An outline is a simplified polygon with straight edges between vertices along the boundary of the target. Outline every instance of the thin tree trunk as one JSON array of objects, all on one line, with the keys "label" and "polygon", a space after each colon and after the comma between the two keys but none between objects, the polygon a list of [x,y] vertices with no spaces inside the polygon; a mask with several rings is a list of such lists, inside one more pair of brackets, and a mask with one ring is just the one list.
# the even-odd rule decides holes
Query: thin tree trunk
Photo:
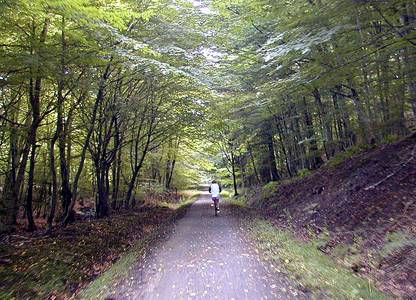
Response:
[{"label": "thin tree trunk", "polygon": [[171,161],[171,165],[170,167],[168,176],[166,184],[166,186],[169,190],[171,183],[172,179],[175,166],[176,162],[176,159],[173,159],[172,163]]},{"label": "thin tree trunk", "polygon": [[372,125],[366,113],[362,102],[355,88],[354,88],[352,80],[350,78],[348,88],[350,89],[351,93],[351,98],[354,104],[356,110],[357,116],[362,138],[364,139],[367,144],[374,144],[376,140],[373,132]]},{"label": "thin tree trunk", "polygon": [[[149,131],[147,135],[147,138],[145,146],[142,152],[141,153],[140,161],[139,162],[134,168],[131,180],[130,180],[125,200],[125,208],[128,209],[133,193],[139,173],[143,165],[144,160],[149,148],[151,140],[151,128],[149,128]],[[137,159],[138,152],[138,149],[136,148],[135,154]],[[152,124],[149,126],[151,127],[154,125]]]},{"label": "thin tree trunk", "polygon": [[[35,171],[37,140],[37,131],[40,124],[40,101],[42,85],[42,78],[40,74],[40,67],[38,66],[34,72],[36,75],[33,84],[33,79],[31,79],[30,88],[30,102],[32,113],[32,124],[29,132],[28,139],[28,146],[29,144],[31,149],[30,152],[29,171],[28,178],[28,187],[26,199],[26,213],[28,221],[28,230],[32,231],[36,230],[36,226],[34,221],[32,204],[33,200],[34,170]],[[49,26],[49,19],[46,19],[44,23],[42,31],[39,40],[41,48],[46,40],[47,35]],[[40,47],[39,51],[40,53],[42,50]]]},{"label": "thin tree trunk", "polygon": [[316,88],[312,91],[315,101],[315,102],[318,108],[318,114],[323,130],[323,143],[326,156],[327,159],[331,158],[334,154],[332,147],[333,138],[332,133],[331,127],[329,123],[329,119],[327,115],[326,109],[323,104],[320,91]]},{"label": "thin tree trunk", "polygon": [[292,173],[290,167],[289,158],[288,160],[288,155],[284,141],[281,127],[279,124],[278,120],[276,120],[276,126],[282,150],[285,162],[286,168],[290,177],[292,177]]},{"label": "thin tree trunk", "polygon": [[104,98],[104,92],[107,80],[109,78],[110,74],[111,60],[107,65],[100,82],[98,91],[94,105],[91,120],[81,153],[80,159],[80,163],[76,174],[74,179],[72,191],[71,200],[64,218],[62,223],[65,226],[73,219],[74,213],[73,209],[75,205],[76,200],[78,191],[78,186],[79,180],[81,176],[85,161],[87,151],[94,128],[99,106]]},{"label": "thin tree trunk", "polygon": [[[55,145],[58,138],[58,129],[57,129],[55,133],[53,137],[52,138],[50,146],[50,168],[52,184],[52,188],[51,192],[50,203],[49,214],[47,220],[48,228],[48,232],[52,231],[53,222],[55,215],[56,205],[58,193],[57,192],[58,187],[57,178],[56,166],[55,159]],[[57,124],[57,128],[60,126],[58,125]]]},{"label": "thin tree trunk", "polygon": [[309,168],[312,169],[316,169],[324,163],[319,155],[313,124],[312,117],[308,109],[307,103],[306,101],[306,97],[303,97],[304,111],[304,121],[306,126],[307,138],[309,142]]},{"label": "thin tree trunk", "polygon": [[234,196],[236,196],[238,195],[237,184],[236,177],[235,164],[235,160],[233,151],[231,151],[231,162],[232,172],[233,182],[234,192]]},{"label": "thin tree trunk", "polygon": [[10,166],[5,175],[5,179],[4,190],[1,197],[0,206],[1,215],[0,216],[0,233],[7,232],[11,232],[15,230],[18,208],[18,194],[16,194],[16,179],[18,168],[18,162],[19,158],[18,151],[18,134],[16,125],[11,123],[17,121],[17,114],[18,108],[13,110],[10,114],[11,121],[9,125],[9,130],[10,134],[9,138],[9,142],[8,165]]},{"label": "thin tree trunk", "polygon": [[[414,47],[407,46],[404,50],[404,58],[405,64],[408,68],[406,72],[407,74],[407,81],[410,98],[410,103],[412,107],[414,118],[416,121],[416,82],[414,72],[414,66],[416,61],[414,51]],[[414,27],[416,20],[414,12],[415,6],[413,3],[409,2],[409,3],[404,4],[404,11],[401,17],[403,25],[407,28],[403,33],[404,35],[408,35]]]},{"label": "thin tree trunk", "polygon": [[[36,160],[36,134],[37,126],[31,130],[30,136],[31,151],[29,163],[28,184],[27,194],[26,199],[26,214],[28,222],[28,231],[32,231],[36,230],[36,227],[33,216],[33,206],[32,208],[33,200],[33,196],[34,176],[34,172]],[[38,118],[32,118],[38,122]],[[35,111],[35,110],[32,105],[32,110]]]},{"label": "thin tree trunk", "polygon": [[260,185],[261,183],[261,181],[256,167],[254,157],[252,151],[251,145],[252,144],[248,143],[248,150],[252,164],[253,169],[255,176],[256,179],[258,184]]},{"label": "thin tree trunk", "polygon": [[[50,156],[50,169],[52,180],[52,189],[49,207],[48,224],[48,231],[52,231],[53,221],[55,219],[56,203],[58,196],[58,184],[55,157],[55,145],[59,138],[60,161],[62,184],[63,188],[62,197],[65,199],[66,195],[66,183],[64,179],[67,179],[62,174],[66,172],[65,151],[62,152],[62,146],[65,148],[65,140],[62,144],[62,139],[64,139],[63,116],[64,98],[63,94],[65,83],[64,79],[65,77],[65,55],[66,51],[65,34],[65,18],[62,16],[61,41],[61,66],[58,83],[57,102],[56,130],[54,135],[51,140],[49,156]],[[65,200],[64,203],[63,207],[66,209]],[[64,161],[64,167],[62,164]]]},{"label": "thin tree trunk", "polygon": [[112,209],[117,209],[117,203],[119,191],[120,182],[121,160],[121,156],[122,152],[120,148],[120,139],[118,131],[118,126],[116,123],[116,134],[114,137],[114,146],[117,152],[115,155],[115,161],[113,165],[112,172],[113,177],[112,180],[113,187],[112,194]]}]

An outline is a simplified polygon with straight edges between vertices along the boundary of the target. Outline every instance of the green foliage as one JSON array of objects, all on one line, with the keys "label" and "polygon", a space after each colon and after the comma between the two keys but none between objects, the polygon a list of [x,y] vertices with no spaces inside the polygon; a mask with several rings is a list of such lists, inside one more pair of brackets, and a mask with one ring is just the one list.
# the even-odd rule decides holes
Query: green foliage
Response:
[{"label": "green foliage", "polygon": [[331,253],[334,257],[343,259],[344,258],[348,255],[349,251],[349,246],[345,244],[339,243],[341,244],[337,244],[332,250]]},{"label": "green foliage", "polygon": [[279,185],[282,184],[279,182],[270,182],[268,183],[262,187],[261,192],[261,196],[263,199],[268,198],[273,196],[277,193]]},{"label": "green foliage", "polygon": [[[202,130],[207,101],[213,96],[206,83],[195,71],[206,61],[199,50],[203,41],[203,33],[194,29],[196,8],[184,1],[171,6],[169,1],[159,0],[145,1],[117,0],[31,1],[1,1],[0,36],[0,101],[1,107],[0,132],[1,136],[0,151],[0,182],[4,182],[7,171],[15,174],[9,179],[25,189],[21,194],[25,196],[28,177],[18,178],[19,168],[29,170],[30,144],[36,145],[36,153],[41,159],[34,161],[34,182],[49,191],[53,181],[59,185],[63,179],[62,164],[69,170],[69,187],[74,188],[70,197],[71,206],[78,196],[95,198],[99,217],[101,208],[106,208],[112,192],[116,205],[128,205],[130,199],[118,201],[131,190],[135,191],[138,176],[150,178],[166,188],[172,185],[182,188],[201,181],[206,167],[211,162],[197,152],[198,142],[193,137]],[[5,203],[4,211],[15,211],[27,197],[16,197]],[[36,206],[44,206],[47,211],[52,196],[49,192]],[[32,122],[31,113],[38,110],[40,122]],[[111,185],[102,194],[103,185]],[[51,150],[56,160],[52,166]],[[33,142],[31,136],[32,130],[36,136]],[[0,221],[8,217],[1,214]],[[16,223],[11,217],[7,222]],[[58,185],[53,191],[62,189]],[[4,204],[0,201],[0,212]]]},{"label": "green foliage", "polygon": [[[272,1],[255,0],[249,1],[219,1],[213,1],[213,7],[218,16],[212,16],[222,24],[216,27],[215,41],[223,52],[222,60],[218,64],[213,84],[222,94],[212,111],[222,110],[222,114],[213,120],[212,128],[223,128],[223,141],[232,140],[247,173],[246,178],[252,184],[267,183],[272,179],[266,174],[271,172],[270,157],[275,156],[277,168],[283,178],[307,174],[302,170],[314,170],[329,159],[329,165],[335,166],[358,151],[357,145],[368,145],[386,140],[393,141],[390,136],[404,136],[414,121],[415,113],[411,108],[413,101],[404,91],[412,92],[411,82],[415,80],[412,56],[415,52],[414,44],[410,40],[415,37],[413,22],[403,23],[406,15],[414,16],[415,8],[411,1],[399,0],[391,2],[317,1],[292,1],[276,3]],[[268,149],[268,135],[272,140],[274,149]],[[401,35],[399,27],[407,33]],[[255,171],[250,160],[254,160]],[[413,66],[406,66],[409,60]]]},{"label": "green foliage", "polygon": [[311,173],[311,171],[307,169],[302,169],[300,170],[299,170],[297,175],[299,178],[303,178],[309,176]]},{"label": "green foliage", "polygon": [[402,138],[401,136],[392,134],[390,135],[388,135],[381,140],[379,144],[390,144],[396,142]]}]

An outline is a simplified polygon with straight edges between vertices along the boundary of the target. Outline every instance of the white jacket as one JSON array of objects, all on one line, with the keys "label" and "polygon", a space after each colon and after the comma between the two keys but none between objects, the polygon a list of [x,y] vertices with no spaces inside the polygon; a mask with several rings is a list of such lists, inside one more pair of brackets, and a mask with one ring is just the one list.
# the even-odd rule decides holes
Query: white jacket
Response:
[{"label": "white jacket", "polygon": [[216,183],[215,183],[211,184],[211,185],[209,189],[210,194],[211,192],[212,197],[219,197],[221,190],[220,186]]}]

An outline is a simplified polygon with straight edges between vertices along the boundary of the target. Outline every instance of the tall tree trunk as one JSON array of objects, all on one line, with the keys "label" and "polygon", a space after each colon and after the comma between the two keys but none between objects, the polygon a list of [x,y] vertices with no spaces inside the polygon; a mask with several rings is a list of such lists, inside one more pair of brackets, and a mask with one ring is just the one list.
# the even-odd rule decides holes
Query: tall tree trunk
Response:
[{"label": "tall tree trunk", "polygon": [[293,108],[295,114],[293,118],[294,126],[294,141],[296,154],[296,158],[297,164],[296,162],[297,170],[298,170],[307,168],[306,157],[306,152],[305,145],[306,144],[302,143],[303,138],[302,137],[302,133],[300,123],[301,116],[298,112],[296,107]]},{"label": "tall tree trunk", "polygon": [[[416,82],[414,72],[414,66],[416,61],[415,57],[416,57],[415,53],[414,46],[407,46],[404,50],[404,57],[405,65],[407,66],[406,75],[408,87],[410,98],[410,103],[412,107],[414,118],[416,121]],[[415,10],[415,4],[410,1],[409,3],[403,4],[403,12],[401,18],[402,22],[406,29],[404,30],[403,35],[406,36],[414,30],[415,25],[416,21]]]},{"label": "tall tree trunk", "polygon": [[0,207],[0,233],[7,232],[11,232],[15,230],[18,208],[18,194],[16,194],[16,179],[18,168],[19,159],[18,150],[18,129],[14,122],[17,121],[17,117],[18,105],[17,109],[13,109],[10,114],[9,133],[10,133],[9,140],[8,163],[9,169],[6,171],[4,189],[1,196]]},{"label": "tall tree trunk", "polygon": [[[271,181],[276,181],[280,179],[279,172],[278,174],[276,159],[274,146],[274,142],[272,132],[272,125],[273,120],[270,120],[265,123],[262,128],[262,134],[264,141],[264,142],[267,147],[268,166],[270,174]],[[269,110],[271,112],[270,107]],[[275,119],[276,121],[276,116]]]},{"label": "tall tree trunk", "polygon": [[235,162],[234,152],[232,150],[231,153],[231,164],[232,172],[233,182],[234,192],[234,196],[240,195],[238,193],[236,177]]},{"label": "tall tree trunk", "polygon": [[[144,148],[141,153],[141,156],[139,162],[135,165],[132,173],[132,177],[129,183],[127,192],[125,200],[125,208],[128,209],[131,201],[132,200],[133,192],[136,186],[136,182],[140,171],[143,165],[144,160],[147,154],[150,144],[151,141],[153,122],[150,126],[149,131],[147,135],[147,139]],[[139,154],[139,150],[137,147],[135,150],[136,161],[137,159]]]},{"label": "tall tree trunk", "polygon": [[[401,88],[396,91],[396,97],[395,107],[391,110],[393,110],[394,118],[394,134],[401,136],[408,134],[408,129],[406,128],[405,121],[405,89]],[[406,75],[404,74],[403,65],[402,61],[400,56],[398,55],[396,58],[398,69],[398,73],[401,74],[402,79],[403,77],[404,79]]]},{"label": "tall tree trunk", "polygon": [[109,190],[108,185],[109,187],[108,172],[109,169],[105,162],[98,162],[99,165],[97,171],[97,195],[96,214],[97,218],[100,218],[108,216],[109,211],[108,200]]},{"label": "tall tree trunk", "polygon": [[[31,110],[32,110],[32,123],[28,137],[28,145],[30,145],[30,159],[29,163],[28,186],[26,200],[26,213],[28,221],[28,230],[33,231],[37,229],[34,221],[32,203],[33,199],[34,174],[35,170],[37,141],[37,131],[40,124],[40,101],[42,85],[41,67],[39,65],[36,70],[32,70],[34,78],[30,79],[30,89],[29,93]],[[40,45],[38,51],[34,53],[40,57],[42,51],[42,47],[46,40],[50,21],[46,19],[43,26],[39,41]]]},{"label": "tall tree trunk", "polygon": [[352,79],[350,79],[348,88],[350,89],[351,93],[351,98],[354,104],[358,119],[358,122],[363,140],[368,144],[374,144],[376,140],[373,131],[372,125],[369,118],[366,113],[364,106],[360,98],[359,97],[358,93],[354,87]]},{"label": "tall tree trunk", "polygon": [[124,208],[127,209],[130,207],[130,204],[132,200],[133,192],[135,188],[137,179],[141,168],[140,164],[138,167],[137,165],[132,174],[132,175],[131,179],[130,179],[126,195],[124,203]]},{"label": "tall tree trunk", "polygon": [[53,222],[55,215],[57,198],[58,194],[57,189],[58,189],[57,176],[56,168],[55,155],[55,145],[58,138],[58,134],[57,129],[52,139],[50,145],[50,166],[51,178],[52,182],[50,202],[49,209],[49,214],[47,219],[48,229],[49,233],[52,230]]},{"label": "tall tree trunk", "polygon": [[172,179],[175,166],[176,163],[176,159],[174,158],[170,164],[168,176],[167,175],[166,188],[168,189],[170,188]]},{"label": "tall tree trunk", "polygon": [[[286,169],[288,173],[289,177],[292,177],[292,173],[291,171],[289,159],[285,143],[281,126],[279,119],[278,120],[275,116],[276,121],[276,125],[277,131],[279,138],[280,145],[282,150],[285,162]],[[274,181],[276,181],[275,179]]]},{"label": "tall tree trunk", "polygon": [[308,143],[309,141],[309,149],[308,153],[309,159],[309,168],[312,169],[316,169],[320,167],[323,163],[323,161],[320,156],[319,153],[314,130],[312,117],[308,109],[307,100],[306,102],[306,97],[303,97],[304,111],[304,120],[306,128]]},{"label": "tall tree trunk", "polygon": [[29,134],[28,141],[31,146],[30,152],[29,169],[28,180],[27,184],[26,207],[25,206],[28,225],[27,230],[32,231],[36,230],[36,226],[33,217],[33,209],[32,205],[33,201],[33,189],[35,173],[36,155],[36,134],[38,126],[39,120],[39,105],[34,102],[33,101],[32,105],[32,120],[33,124]]},{"label": "tall tree trunk", "polygon": [[59,138],[60,167],[61,173],[61,180],[63,189],[61,194],[63,201],[64,215],[68,207],[67,196],[69,182],[69,178],[67,176],[67,169],[65,155],[65,136],[63,122],[64,94],[63,96],[65,84],[65,58],[66,52],[65,29],[65,18],[62,16],[61,29],[61,51],[60,72],[58,81],[57,102],[57,113],[56,130],[50,145],[50,168],[52,180],[52,188],[50,202],[50,209],[47,222],[48,224],[48,231],[52,230],[53,221],[55,217],[56,209],[56,204],[58,196],[58,185],[56,168],[55,149],[55,145]]},{"label": "tall tree trunk", "polygon": [[331,127],[330,120],[327,115],[326,109],[322,101],[321,95],[320,91],[316,88],[315,88],[312,93],[314,97],[316,105],[317,105],[318,109],[318,114],[323,130],[323,143],[326,156],[327,159],[331,158],[334,154],[333,145],[333,139]]},{"label": "tall tree trunk", "polygon": [[73,207],[74,208],[77,196],[79,179],[80,179],[84,165],[87,151],[93,131],[95,126],[95,122],[97,117],[98,109],[100,105],[104,98],[104,93],[107,81],[110,75],[111,71],[110,72],[112,58],[107,65],[105,70],[101,78],[99,86],[98,91],[94,105],[90,122],[87,134],[82,149],[80,159],[80,163],[76,174],[73,183],[72,191],[71,200],[62,223],[65,227],[71,220],[72,222],[74,215]]},{"label": "tall tree trunk", "polygon": [[115,158],[115,162],[113,163],[112,174],[113,175],[112,180],[113,189],[112,190],[112,209],[117,209],[117,203],[119,191],[121,170],[121,158],[122,152],[120,148],[120,138],[118,130],[118,126],[116,123],[116,133],[114,137],[114,146],[117,152],[116,151]]}]

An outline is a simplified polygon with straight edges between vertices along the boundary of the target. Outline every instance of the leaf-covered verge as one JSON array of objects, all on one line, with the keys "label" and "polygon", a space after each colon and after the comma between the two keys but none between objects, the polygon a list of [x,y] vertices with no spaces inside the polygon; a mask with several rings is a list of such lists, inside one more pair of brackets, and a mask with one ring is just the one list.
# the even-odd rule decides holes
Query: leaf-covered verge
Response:
[{"label": "leaf-covered verge", "polygon": [[[364,278],[369,278],[382,291],[403,298],[415,296],[416,279],[414,270],[416,265],[416,230],[414,221],[416,217],[415,187],[416,161],[415,157],[416,135],[412,135],[395,143],[387,144],[356,154],[339,162],[334,166],[330,163],[325,167],[306,176],[280,183],[270,183],[237,199],[236,203],[240,206],[250,206],[275,225],[280,235],[279,239],[288,239],[285,232],[291,232],[297,238],[306,242],[305,247],[313,251],[328,255],[336,262]],[[265,236],[270,228],[264,225]],[[319,239],[319,243],[311,242]]]},{"label": "leaf-covered verge", "polygon": [[[304,291],[313,297],[335,299],[389,299],[389,297],[376,289],[371,281],[357,276],[351,271],[339,265],[332,259],[318,250],[319,240],[314,240],[306,243],[296,239],[289,231],[276,227],[269,221],[260,217],[250,217],[244,218],[243,222],[248,231],[248,236],[254,243],[261,252],[263,259],[269,262],[274,266],[280,264],[289,275],[298,281]],[[278,272],[282,271],[275,267]]]},{"label": "leaf-covered verge", "polygon": [[[120,214],[108,218],[75,223],[63,229],[58,229],[49,236],[35,235],[12,235],[4,236],[0,245],[1,256],[0,267],[0,299],[55,298],[67,298],[75,296],[89,283],[111,267],[115,262],[115,272],[99,277],[100,291],[120,273],[124,275],[125,267],[138,259],[140,254],[155,240],[168,233],[174,221],[183,216],[197,194],[188,192],[189,197],[175,205],[171,204],[162,206],[147,204],[134,211]],[[90,287],[88,295],[92,296]]]}]

